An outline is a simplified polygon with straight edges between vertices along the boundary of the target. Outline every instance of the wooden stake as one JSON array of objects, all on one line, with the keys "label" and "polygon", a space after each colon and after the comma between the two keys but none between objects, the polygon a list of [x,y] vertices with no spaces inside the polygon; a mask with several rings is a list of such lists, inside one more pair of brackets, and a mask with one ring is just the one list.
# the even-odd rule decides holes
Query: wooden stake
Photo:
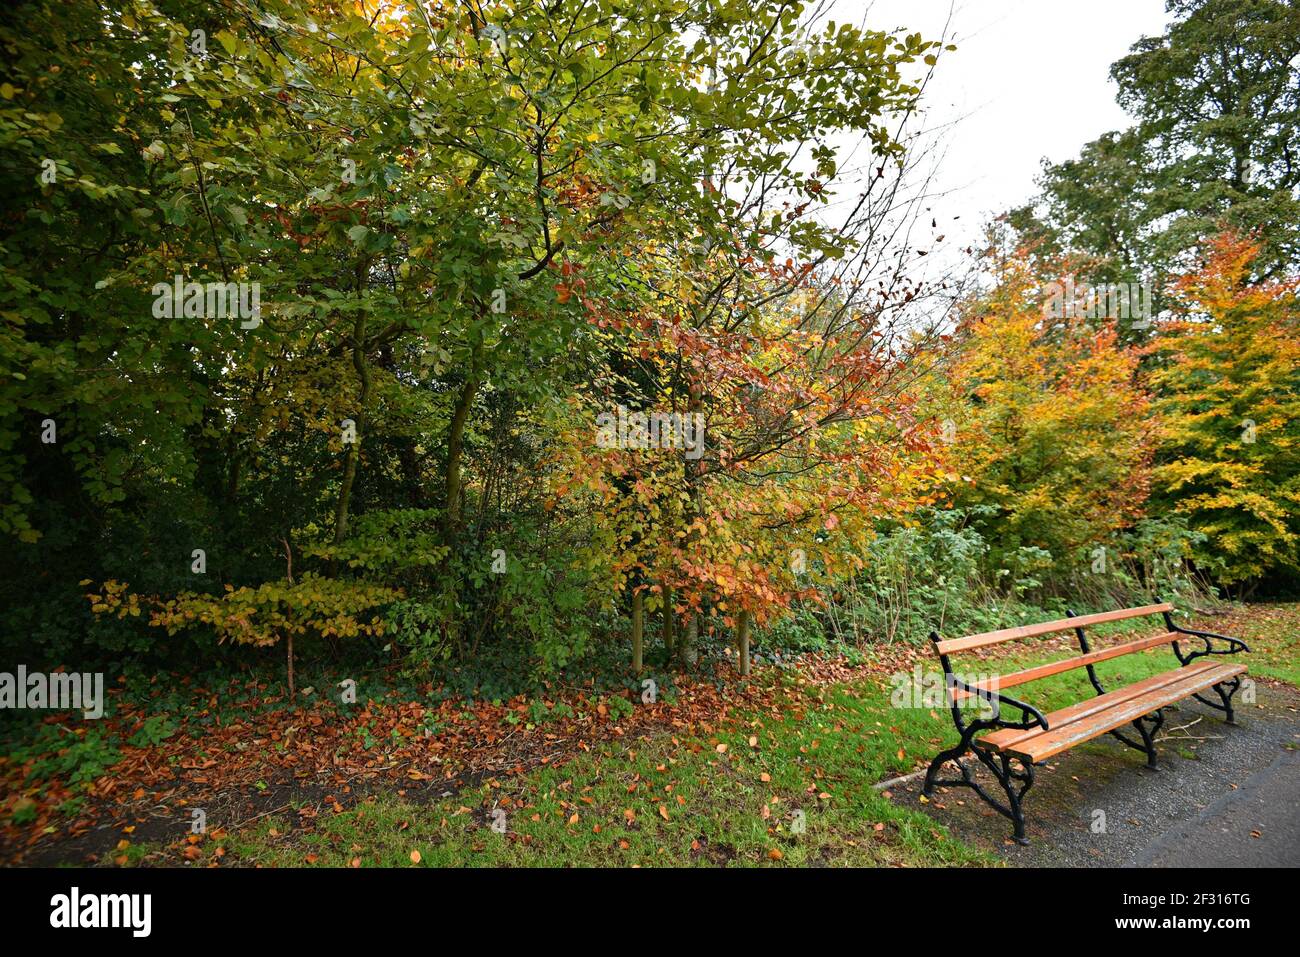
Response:
[{"label": "wooden stake", "polygon": [[633,670],[635,674],[640,675],[643,669],[643,637],[644,615],[644,595],[642,591],[637,590],[633,592],[631,613],[632,619]]}]

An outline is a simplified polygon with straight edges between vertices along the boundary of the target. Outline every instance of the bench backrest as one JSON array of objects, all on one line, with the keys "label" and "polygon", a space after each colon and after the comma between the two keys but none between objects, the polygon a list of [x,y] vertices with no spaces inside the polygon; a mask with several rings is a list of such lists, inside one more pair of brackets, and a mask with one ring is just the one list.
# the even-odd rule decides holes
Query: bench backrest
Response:
[{"label": "bench backrest", "polygon": [[[942,657],[1009,641],[1068,631],[1080,630],[1088,626],[1173,611],[1173,606],[1167,603],[1156,604],[1003,629],[945,640],[933,636],[936,652]],[[1163,633],[1015,672],[979,683],[975,686],[992,690],[1012,687],[1077,668],[1089,666],[1099,662],[1176,641],[1180,636],[1177,632],[1168,631]],[[969,697],[971,692],[954,688],[952,692],[955,701]]]}]

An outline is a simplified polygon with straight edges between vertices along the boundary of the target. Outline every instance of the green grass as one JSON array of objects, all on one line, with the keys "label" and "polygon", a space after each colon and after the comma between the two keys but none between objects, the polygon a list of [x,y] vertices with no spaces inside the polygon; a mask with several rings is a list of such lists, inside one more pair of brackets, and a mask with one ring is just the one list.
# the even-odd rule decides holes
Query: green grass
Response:
[{"label": "green grass", "polygon": [[1257,677],[1270,678],[1300,686],[1300,603],[1251,606],[1248,611],[1227,615],[1222,621],[1208,620],[1202,622],[1203,629],[1240,638],[1250,646],[1251,652],[1240,657],[1248,664],[1251,674]]}]

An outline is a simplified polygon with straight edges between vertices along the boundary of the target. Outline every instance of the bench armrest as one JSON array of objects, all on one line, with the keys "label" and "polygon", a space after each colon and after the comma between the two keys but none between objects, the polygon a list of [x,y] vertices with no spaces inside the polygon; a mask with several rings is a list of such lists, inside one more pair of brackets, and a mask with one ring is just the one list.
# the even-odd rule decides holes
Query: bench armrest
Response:
[{"label": "bench armrest", "polygon": [[[979,687],[970,685],[949,672],[948,679],[950,688],[958,688],[987,701],[994,707],[994,720],[998,726],[1026,730],[1035,727],[1040,727],[1046,731],[1049,727],[1047,720],[1039,710],[1028,704],[1010,696]],[[1011,722],[1001,718],[1001,707],[1004,703],[1021,711],[1022,717],[1021,722]]]},{"label": "bench armrest", "polygon": [[[1233,637],[1191,629],[1182,628],[1169,622],[1172,631],[1201,639],[1204,643],[1204,649],[1192,652],[1184,656],[1179,648],[1177,640],[1174,644],[1174,650],[1180,661],[1185,666],[1197,658],[1209,655],[1228,655],[1250,650],[1245,642]],[[1214,641],[1228,642],[1228,648],[1215,648]]]}]

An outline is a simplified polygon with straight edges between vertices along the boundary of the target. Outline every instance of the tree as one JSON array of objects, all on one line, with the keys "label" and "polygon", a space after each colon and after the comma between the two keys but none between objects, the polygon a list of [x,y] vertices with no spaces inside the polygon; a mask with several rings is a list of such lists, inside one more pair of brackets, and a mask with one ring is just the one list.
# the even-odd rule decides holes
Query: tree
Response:
[{"label": "tree", "polygon": [[948,410],[952,457],[949,487],[952,505],[978,508],[977,525],[994,546],[995,567],[1012,568],[1018,549],[1040,549],[1049,552],[1054,572],[1067,577],[1089,565],[1091,549],[1109,547],[1115,533],[1141,516],[1147,495],[1155,433],[1149,396],[1137,383],[1138,354],[1119,344],[1114,322],[1097,329],[1093,321],[1081,316],[1052,316],[1041,294],[1041,284],[1021,255],[995,264],[997,283],[989,293],[968,305],[946,373],[952,396]]},{"label": "tree", "polygon": [[[257,596],[257,617],[317,575],[351,608],[400,617],[397,640],[436,656],[474,653],[481,641],[520,642],[542,670],[564,666],[607,629],[608,603],[673,585],[682,610],[771,602],[783,590],[731,568],[688,588],[697,568],[723,567],[708,524],[735,515],[740,544],[785,565],[786,504],[770,497],[776,523],[744,518],[738,483],[760,477],[774,455],[806,459],[824,476],[841,460],[823,450],[864,430],[896,431],[907,404],[872,390],[882,348],[866,349],[880,316],[846,293],[830,318],[781,318],[781,304],[816,280],[833,289],[853,231],[828,222],[831,199],[889,203],[882,185],[853,198],[834,139],[845,130],[868,142],[884,170],[905,154],[891,126],[914,108],[939,46],[918,36],[806,22],[804,5],[776,0],[685,5],[676,0],[492,4],[333,2],[121,3],[109,11],[80,0],[26,5],[42,31],[5,30],[17,80],[0,89],[10,221],[19,224],[3,265],[5,405],[23,421],[4,434],[5,528],[23,541],[13,567],[39,559],[47,594],[77,597],[76,580],[129,582],[129,594],[198,602]],[[589,442],[612,380],[633,403],[714,417],[720,457],[738,449],[741,475],[721,457],[620,469],[614,492],[627,497],[652,479],[665,507],[653,523],[611,521],[551,499],[569,432]],[[838,484],[830,502],[787,478],[805,532],[862,490]],[[244,287],[261,291],[257,316],[205,309],[206,296]],[[6,606],[16,633],[40,633],[41,599]],[[394,583],[405,592],[387,611],[366,597]],[[200,289],[195,308],[170,301],[172,283]],[[375,569],[369,556],[420,554],[421,561]],[[47,447],[39,439],[42,417],[56,418],[61,441]],[[591,540],[609,545],[586,570],[574,566]],[[57,182],[40,181],[43,157],[54,158]],[[304,618],[289,634],[330,634]],[[189,555],[201,549],[211,572],[192,570]],[[823,444],[801,452],[811,429]],[[764,376],[780,390],[758,395]]]},{"label": "tree", "polygon": [[1197,563],[1227,585],[1247,586],[1269,576],[1300,571],[1300,313],[1295,299],[1300,280],[1252,282],[1250,278],[1262,246],[1249,238],[1229,232],[1208,243],[1204,266],[1177,281],[1177,315],[1162,324],[1151,348],[1154,361],[1150,376],[1163,422],[1158,462],[1153,475],[1156,502],[1166,511],[1187,516],[1192,527],[1207,537],[1196,553]]},{"label": "tree", "polygon": [[1120,103],[1137,121],[1129,130],[1108,133],[1084,147],[1079,158],[1044,168],[1041,203],[1044,223],[1035,224],[1031,210],[1020,210],[1015,221],[1031,235],[1046,231],[1062,246],[1101,258],[1094,281],[1149,281],[1156,287],[1192,266],[1199,242],[1217,232],[1221,222],[1241,231],[1259,230],[1260,254],[1252,267],[1260,278],[1276,277],[1293,271],[1300,258],[1300,164],[1295,160],[1300,148],[1300,8],[1282,0],[1167,0],[1166,8],[1173,18],[1163,36],[1140,39],[1111,69]]}]

